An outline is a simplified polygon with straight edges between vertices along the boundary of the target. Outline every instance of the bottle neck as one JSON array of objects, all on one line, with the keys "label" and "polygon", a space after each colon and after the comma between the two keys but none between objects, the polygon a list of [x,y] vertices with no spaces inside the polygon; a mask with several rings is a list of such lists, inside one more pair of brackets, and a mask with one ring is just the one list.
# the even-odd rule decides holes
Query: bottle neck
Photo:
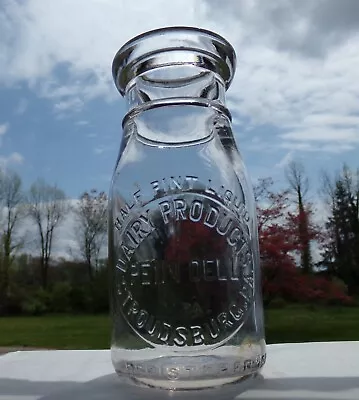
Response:
[{"label": "bottle neck", "polygon": [[168,99],[154,100],[133,108],[126,116],[123,122],[125,141],[135,132],[137,137],[145,140],[147,144],[171,146],[194,144],[209,140],[217,130],[217,122],[226,120],[229,127],[231,117],[229,111],[223,106],[217,102],[205,99],[196,99],[184,98],[180,99]]},{"label": "bottle neck", "polygon": [[189,98],[205,99],[216,102],[223,106],[225,105],[225,84],[218,74],[197,67],[185,65],[172,65],[168,67],[164,67],[148,71],[141,75],[135,77],[128,86],[125,94],[128,110],[145,103],[161,100],[169,100]]}]

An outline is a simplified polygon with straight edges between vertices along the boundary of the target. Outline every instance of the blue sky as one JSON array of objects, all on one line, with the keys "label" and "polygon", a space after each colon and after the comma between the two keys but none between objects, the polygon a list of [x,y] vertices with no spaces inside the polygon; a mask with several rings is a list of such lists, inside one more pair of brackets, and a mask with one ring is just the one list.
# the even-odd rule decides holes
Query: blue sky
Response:
[{"label": "blue sky", "polygon": [[8,168],[16,170],[23,179],[24,185],[28,186],[38,178],[43,178],[48,182],[57,185],[64,190],[69,197],[76,198],[84,191],[93,188],[108,191],[109,181],[116,159],[121,136],[120,124],[123,111],[120,102],[107,103],[100,99],[95,99],[83,105],[81,110],[61,112],[57,111],[55,104],[47,99],[40,98],[23,84],[16,88],[0,88],[0,100],[1,104],[0,121],[5,131],[1,138],[1,155]]},{"label": "blue sky", "polygon": [[227,38],[234,46],[238,55],[238,65],[235,79],[227,95],[227,103],[234,116],[234,127],[237,140],[253,180],[272,175],[280,184],[284,184],[283,171],[289,160],[302,160],[312,181],[312,190],[317,188],[319,172],[323,169],[333,173],[345,162],[354,168],[359,166],[359,12],[359,4],[356,0],[292,1],[227,0],[224,5],[211,0],[127,2],[116,0],[71,0],[53,1],[34,0],[22,1],[8,0],[0,4],[0,165],[16,170],[22,177],[26,188],[39,177],[62,188],[70,198],[77,198],[83,191],[94,188],[107,191],[121,138],[121,121],[125,111],[124,102],[113,86],[111,72],[112,58],[120,46],[131,37],[147,30],[170,25],[191,25],[213,30]]}]

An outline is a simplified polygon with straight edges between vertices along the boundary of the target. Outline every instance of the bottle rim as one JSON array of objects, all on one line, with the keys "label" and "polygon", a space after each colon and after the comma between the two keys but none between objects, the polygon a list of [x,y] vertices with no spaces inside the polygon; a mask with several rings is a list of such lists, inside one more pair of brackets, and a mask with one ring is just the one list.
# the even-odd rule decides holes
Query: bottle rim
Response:
[{"label": "bottle rim", "polygon": [[[124,96],[129,83],[136,77],[154,69],[176,65],[186,65],[198,67],[214,72],[223,80],[226,90],[228,89],[234,77],[236,66],[236,54],[232,45],[224,38],[218,34],[205,29],[187,26],[175,26],[171,27],[166,27],[148,31],[134,37],[124,44],[117,52],[114,57],[112,65],[112,73],[115,84],[119,92]],[[176,57],[170,56],[176,52]]]}]

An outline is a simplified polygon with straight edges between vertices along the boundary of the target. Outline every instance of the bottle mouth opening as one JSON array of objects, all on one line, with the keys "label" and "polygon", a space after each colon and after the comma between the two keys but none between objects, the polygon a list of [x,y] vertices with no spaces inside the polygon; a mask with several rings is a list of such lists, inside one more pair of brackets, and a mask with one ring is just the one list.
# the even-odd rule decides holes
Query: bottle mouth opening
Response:
[{"label": "bottle mouth opening", "polygon": [[135,37],[122,46],[115,56],[112,65],[112,72],[116,87],[122,95],[126,95],[126,90],[130,82],[138,76],[151,73],[155,70],[168,68],[174,71],[186,71],[184,76],[173,73],[169,73],[165,78],[161,78],[164,85],[168,81],[180,81],[184,79],[189,79],[191,74],[194,79],[202,73],[210,71],[218,75],[224,83],[226,90],[230,85],[234,77],[236,65],[236,54],[230,43],[218,34],[203,29],[191,27],[168,27],[150,31]]}]

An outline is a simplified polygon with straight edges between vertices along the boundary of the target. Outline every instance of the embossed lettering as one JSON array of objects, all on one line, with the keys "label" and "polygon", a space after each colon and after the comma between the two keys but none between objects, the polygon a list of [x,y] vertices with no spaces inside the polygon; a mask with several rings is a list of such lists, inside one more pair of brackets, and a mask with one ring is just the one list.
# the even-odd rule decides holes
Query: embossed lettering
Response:
[{"label": "embossed lettering", "polygon": [[133,197],[136,204],[140,203],[141,195],[141,191],[139,188],[135,193],[134,191]]},{"label": "embossed lettering", "polygon": [[127,265],[126,264],[122,259],[118,259],[115,267],[119,270],[124,273],[126,273],[127,269]]},{"label": "embossed lettering", "polygon": [[204,336],[202,330],[203,329],[199,326],[191,326],[190,328],[191,330],[193,342],[194,345],[199,345],[204,343]]},{"label": "embossed lettering", "polygon": [[227,329],[232,327],[233,326],[233,322],[228,319],[228,315],[227,312],[221,312],[217,317],[217,319],[219,323],[222,328],[223,329]]},{"label": "embossed lettering", "polygon": [[220,222],[217,227],[217,232],[222,236],[226,235],[228,232],[232,224],[232,220],[229,218],[227,218],[226,224],[223,224],[223,221],[225,221],[225,219]]},{"label": "embossed lettering", "polygon": [[218,260],[206,260],[203,262],[204,276],[204,280],[207,281],[212,281],[216,280],[217,276],[216,275],[216,266],[218,262]]},{"label": "embossed lettering", "polygon": [[237,360],[234,364],[233,368],[233,372],[236,373],[238,373],[240,371],[241,363],[238,361]]},{"label": "embossed lettering", "polygon": [[151,283],[149,269],[151,266],[151,264],[146,262],[144,262],[140,264],[141,272],[141,284],[145,286],[150,285]]},{"label": "embossed lettering", "polygon": [[149,217],[149,210],[145,210],[147,211],[143,214],[139,216],[139,220],[145,224],[145,226],[142,225],[142,229],[144,229],[146,230],[142,232],[149,233],[155,228],[155,227]]},{"label": "embossed lettering", "polygon": [[138,277],[139,275],[139,271],[138,264],[136,263],[132,263],[130,266],[130,275],[133,279],[133,277]]},{"label": "embossed lettering", "polygon": [[152,186],[152,187],[156,194],[160,191],[159,183],[157,180],[155,181],[150,182],[150,183]]},{"label": "embossed lettering", "polygon": [[217,195],[221,198],[223,197],[223,193],[225,189],[225,188],[222,184],[219,189],[217,191]]},{"label": "embossed lettering", "polygon": [[239,307],[237,304],[233,303],[232,302],[229,308],[229,313],[232,317],[234,320],[238,321],[242,318],[243,314],[243,312]]},{"label": "embossed lettering", "polygon": [[143,328],[145,325],[148,319],[149,315],[147,311],[145,310],[140,310],[136,317],[135,323],[137,328]]},{"label": "embossed lettering", "polygon": [[134,300],[128,310],[127,313],[128,316],[135,315],[138,313],[139,309],[139,303],[135,300]]},{"label": "embossed lettering", "polygon": [[198,181],[198,177],[196,176],[187,175],[185,178],[188,183],[188,189],[190,189],[190,190],[194,188],[194,182]]},{"label": "embossed lettering", "polygon": [[212,339],[215,339],[219,337],[220,331],[217,322],[212,318],[210,318],[209,322],[207,325],[209,332],[210,335]]},{"label": "embossed lettering", "polygon": [[117,294],[122,295],[127,292],[126,283],[123,279],[121,282],[119,282],[116,284]]},{"label": "embossed lettering", "polygon": [[181,176],[178,177],[178,179],[172,176],[169,178],[171,178],[170,187],[172,190],[175,189],[180,189],[180,191],[183,187],[183,182],[179,183],[179,181],[181,178]]},{"label": "embossed lettering", "polygon": [[197,369],[195,365],[187,365],[183,367],[183,368],[186,373],[187,378],[188,377],[192,376],[196,374],[196,369]]},{"label": "embossed lettering", "polygon": [[252,258],[248,245],[245,243],[242,247],[238,255],[237,255],[239,262],[242,267],[242,269],[246,271],[251,270],[252,264]]},{"label": "embossed lettering", "polygon": [[190,209],[189,217],[192,222],[198,222],[202,217],[203,209],[203,205],[201,201],[197,200],[196,200],[192,202]]},{"label": "embossed lettering", "polygon": [[225,204],[226,204],[230,203],[233,196],[233,192],[229,190],[226,190],[223,197],[224,199]]},{"label": "embossed lettering", "polygon": [[141,226],[142,225],[140,221],[139,220],[135,220],[131,225],[130,229],[132,230],[132,234],[137,238],[136,243],[137,245],[139,242],[141,238],[142,240],[142,234],[146,232],[144,232],[142,231]]},{"label": "embossed lettering", "polygon": [[210,377],[214,377],[218,375],[239,375],[241,372],[249,370],[256,370],[262,367],[265,361],[266,355],[259,354],[249,359],[246,359],[242,364],[239,360],[233,363],[228,363],[219,361],[210,363],[195,365],[186,364],[182,366],[179,366],[174,363],[165,365],[161,368],[159,368],[152,364],[146,364],[139,362],[125,362],[120,365],[120,371],[129,375],[133,375],[134,373],[150,377],[154,375],[172,380],[183,378],[192,378],[205,376]]},{"label": "embossed lettering", "polygon": [[[122,218],[123,222],[126,219],[129,213],[129,210],[124,209],[126,208],[121,208],[120,210],[120,214]],[[127,207],[127,204],[126,205]]]},{"label": "embossed lettering", "polygon": [[216,264],[218,280],[221,281],[226,281],[228,279],[227,275],[222,275],[222,271],[220,270],[220,266],[221,266],[220,262],[217,262]]},{"label": "embossed lettering", "polygon": [[190,264],[189,272],[189,276],[190,282],[197,282],[200,280],[199,275],[200,277],[200,273],[199,262],[196,260],[192,260]]},{"label": "embossed lettering", "polygon": [[230,235],[227,238],[227,242],[228,242],[230,246],[234,246],[237,242],[240,237],[241,232],[239,228],[237,227],[236,227],[231,231]]},{"label": "embossed lettering", "polygon": [[243,371],[246,371],[248,369],[252,369],[252,360],[250,359],[246,360],[245,360],[243,364]]},{"label": "embossed lettering", "polygon": [[145,328],[148,333],[152,336],[156,333],[155,332],[159,330],[160,324],[158,320],[157,322],[153,316],[150,316],[146,323]]},{"label": "embossed lettering", "polygon": [[248,291],[246,287],[244,287],[239,293],[247,302],[251,300],[251,293],[247,293]]},{"label": "embossed lettering", "polygon": [[[238,215],[237,210],[233,210],[237,192],[226,189],[223,185],[216,189],[209,180],[206,192],[186,192],[194,187],[197,177],[172,176],[151,182],[152,188],[159,195],[152,199],[143,199],[146,209],[132,209],[132,205],[128,203],[119,208],[115,221],[116,229],[122,229],[117,237],[121,239],[116,250],[119,254],[116,266],[116,291],[123,316],[127,322],[140,336],[153,345],[186,346],[214,345],[225,340],[238,329],[253,301],[253,286],[254,282],[252,254],[248,227]],[[184,309],[173,316],[165,310],[157,315],[153,313],[160,309],[157,303],[162,301],[158,291],[165,293],[172,289],[178,301],[183,303]],[[231,365],[214,363],[207,365],[207,375],[226,374],[235,367]],[[191,376],[200,372],[189,365],[178,369],[178,374]],[[212,282],[220,282],[220,293],[213,294],[213,300],[201,302],[200,297],[218,289]],[[183,252],[177,256],[172,246],[183,239]],[[138,373],[150,375],[145,364],[138,364]],[[141,203],[141,194],[139,190],[133,194],[134,205]],[[208,258],[203,257],[201,245],[208,246]],[[198,251],[189,247],[198,242]],[[186,311],[192,302],[194,306],[190,313]],[[231,296],[221,296],[222,288],[225,293],[231,293]],[[192,237],[191,230],[198,233],[196,238]],[[244,213],[245,207],[239,204],[240,210]],[[258,358],[255,365],[263,362]],[[169,232],[168,239],[162,238]],[[171,193],[170,197],[161,197],[167,194]],[[157,251],[161,245],[164,251]],[[182,223],[185,219],[192,222]],[[176,225],[181,229],[173,229]],[[182,293],[181,284],[185,289]]]},{"label": "embossed lettering", "polygon": [[125,365],[125,367],[127,371],[129,374],[133,374],[134,368],[134,367],[133,363],[127,362]]},{"label": "embossed lettering", "polygon": [[143,364],[136,363],[135,366],[136,375],[137,374],[141,374],[142,376],[145,372],[145,368]]},{"label": "embossed lettering", "polygon": [[215,368],[216,366],[212,364],[205,364],[202,366],[203,372],[206,376],[207,375],[211,376],[212,375],[215,373]]},{"label": "embossed lettering", "polygon": [[129,262],[134,251],[124,244],[122,242],[121,247],[121,249],[123,253],[127,259]]},{"label": "embossed lettering", "polygon": [[164,192],[172,191],[189,189],[190,190],[194,188],[194,184],[199,178],[195,176],[188,175],[184,177],[180,176],[176,177],[172,176],[169,178],[163,178],[160,180],[155,180],[149,183],[157,196],[160,192],[166,193]]},{"label": "embossed lettering", "polygon": [[213,228],[216,224],[218,220],[219,212],[220,211],[216,208],[212,206],[211,205],[210,210],[205,219],[204,224],[205,225],[211,228]]},{"label": "embossed lettering", "polygon": [[115,228],[120,231],[122,227],[123,221],[121,221],[118,217],[115,219],[114,226]]},{"label": "embossed lettering", "polygon": [[229,365],[226,363],[220,363],[218,367],[220,375],[221,374],[227,374],[229,369]]},{"label": "embossed lettering", "polygon": [[133,300],[132,294],[128,291],[127,290],[127,294],[123,302],[122,301],[122,306],[125,307],[129,300]]},{"label": "embossed lettering", "polygon": [[184,212],[186,209],[186,204],[184,200],[182,199],[176,199],[174,200],[175,208],[175,220],[177,221],[181,220],[185,220],[187,219],[184,213]]},{"label": "embossed lettering", "polygon": [[169,202],[167,201],[162,201],[164,202],[160,202],[159,205],[163,220],[166,225],[169,221],[168,216],[169,215],[171,211],[171,207]]},{"label": "embossed lettering", "polygon": [[[191,260],[188,265],[188,269],[181,268],[182,263],[176,262],[168,262],[160,260],[151,260],[138,262],[126,263],[123,260],[119,259],[116,265],[117,269],[128,276],[130,285],[134,285],[137,281],[141,286],[159,285],[171,282],[181,283],[182,282],[198,282],[203,281],[207,282],[218,281],[238,281],[240,278],[240,269],[235,260],[227,260],[213,259]],[[253,289],[253,277],[248,276],[248,278],[243,277],[243,287]],[[185,271],[189,275],[184,275]]]},{"label": "embossed lettering", "polygon": [[168,379],[171,380],[175,380],[179,378],[179,368],[177,367],[172,367],[174,368],[169,368],[167,374]]},{"label": "embossed lettering", "polygon": [[216,195],[216,191],[212,188],[212,180],[210,179],[208,179],[208,183],[206,188],[205,191],[205,192],[210,194],[212,195]]},{"label": "embossed lettering", "polygon": [[127,231],[125,234],[129,240],[130,240],[133,247],[137,247],[139,243],[131,233],[132,232]]},{"label": "embossed lettering", "polygon": [[186,328],[182,327],[177,327],[175,330],[175,336],[173,339],[174,343],[178,346],[184,346],[187,342],[188,331]]},{"label": "embossed lettering", "polygon": [[149,365],[147,368],[147,372],[149,375],[153,375],[158,374],[158,370],[155,365]]},{"label": "embossed lettering", "polygon": [[163,322],[161,332],[159,336],[159,338],[161,341],[166,343],[169,337],[171,329],[172,328],[171,325],[165,322]]}]

